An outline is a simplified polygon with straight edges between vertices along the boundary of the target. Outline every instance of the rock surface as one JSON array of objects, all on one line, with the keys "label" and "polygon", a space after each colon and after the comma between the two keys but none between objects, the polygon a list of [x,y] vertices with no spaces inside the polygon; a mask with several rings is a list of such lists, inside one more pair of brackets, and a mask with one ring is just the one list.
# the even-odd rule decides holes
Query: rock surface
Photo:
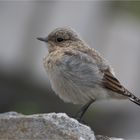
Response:
[{"label": "rock surface", "polygon": [[[96,140],[94,133],[89,127],[80,123],[76,120],[72,118],[69,118],[66,114],[62,113],[57,113],[59,114],[53,113],[45,114],[25,115],[20,114],[15,112],[10,112],[6,113],[0,114],[0,139],[12,140],[10,139],[18,140],[22,139],[23,140],[69,140]],[[103,136],[97,136],[97,140],[122,140],[124,139],[111,138]]]}]

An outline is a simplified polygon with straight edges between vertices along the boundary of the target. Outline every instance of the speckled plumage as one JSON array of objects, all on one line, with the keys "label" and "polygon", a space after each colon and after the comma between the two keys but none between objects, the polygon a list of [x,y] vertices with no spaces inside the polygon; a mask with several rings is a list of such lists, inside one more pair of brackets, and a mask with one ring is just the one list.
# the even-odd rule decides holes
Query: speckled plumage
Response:
[{"label": "speckled plumage", "polygon": [[123,87],[120,83],[115,77],[114,73],[111,67],[105,59],[94,49],[89,47],[80,37],[77,33],[70,28],[57,28],[47,36],[49,37],[41,40],[47,42],[48,46],[49,53],[44,59],[44,66],[51,82],[52,88],[59,97],[66,102],[71,102],[75,104],[84,104],[92,99],[96,101],[97,100],[112,98],[117,99],[126,99],[128,98],[135,103],[140,105],[140,100]]}]

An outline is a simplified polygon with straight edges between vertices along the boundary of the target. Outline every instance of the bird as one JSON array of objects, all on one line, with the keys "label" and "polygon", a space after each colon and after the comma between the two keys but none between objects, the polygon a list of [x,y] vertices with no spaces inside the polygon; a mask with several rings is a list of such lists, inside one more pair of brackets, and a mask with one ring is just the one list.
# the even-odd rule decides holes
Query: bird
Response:
[{"label": "bird", "polygon": [[120,100],[124,99],[128,99],[136,104],[140,106],[140,99],[137,97],[124,87],[116,77],[112,67],[107,60],[103,57],[101,55],[98,51],[88,45],[75,30],[70,27],[59,27],[52,30],[47,37],[38,37],[37,39],[46,43],[48,47],[48,54],[44,57],[43,61],[44,67],[50,80],[51,86],[54,92],[65,102],[83,105],[80,109],[76,114],[77,120],[81,121],[83,116],[89,107],[93,102],[100,101],[106,99],[116,99]]}]

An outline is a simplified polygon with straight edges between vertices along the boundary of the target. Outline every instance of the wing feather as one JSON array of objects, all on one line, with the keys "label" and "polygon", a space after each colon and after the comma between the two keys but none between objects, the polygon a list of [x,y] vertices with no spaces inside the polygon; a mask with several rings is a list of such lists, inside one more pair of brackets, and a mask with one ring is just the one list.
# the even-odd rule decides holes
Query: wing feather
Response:
[{"label": "wing feather", "polygon": [[118,80],[119,79],[115,78],[115,76],[111,73],[109,69],[103,71],[104,75],[103,80],[103,85],[104,87],[113,91],[121,94],[126,95],[126,90],[121,84]]}]

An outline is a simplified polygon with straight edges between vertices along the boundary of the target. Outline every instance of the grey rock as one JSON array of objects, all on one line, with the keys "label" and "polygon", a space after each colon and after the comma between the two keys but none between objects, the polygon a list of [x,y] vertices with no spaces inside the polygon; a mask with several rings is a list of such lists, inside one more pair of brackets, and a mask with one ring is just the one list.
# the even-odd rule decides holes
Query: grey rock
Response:
[{"label": "grey rock", "polygon": [[[43,140],[96,140],[94,133],[91,129],[91,128],[78,122],[78,121],[74,119],[69,117],[64,113],[57,113],[59,114],[54,113],[44,114],[24,115],[14,112],[10,112],[6,113],[0,114],[0,139],[7,140],[12,140],[10,139],[17,140]],[[97,136],[97,140],[123,140],[121,139],[116,139],[110,138],[103,136]]]}]

